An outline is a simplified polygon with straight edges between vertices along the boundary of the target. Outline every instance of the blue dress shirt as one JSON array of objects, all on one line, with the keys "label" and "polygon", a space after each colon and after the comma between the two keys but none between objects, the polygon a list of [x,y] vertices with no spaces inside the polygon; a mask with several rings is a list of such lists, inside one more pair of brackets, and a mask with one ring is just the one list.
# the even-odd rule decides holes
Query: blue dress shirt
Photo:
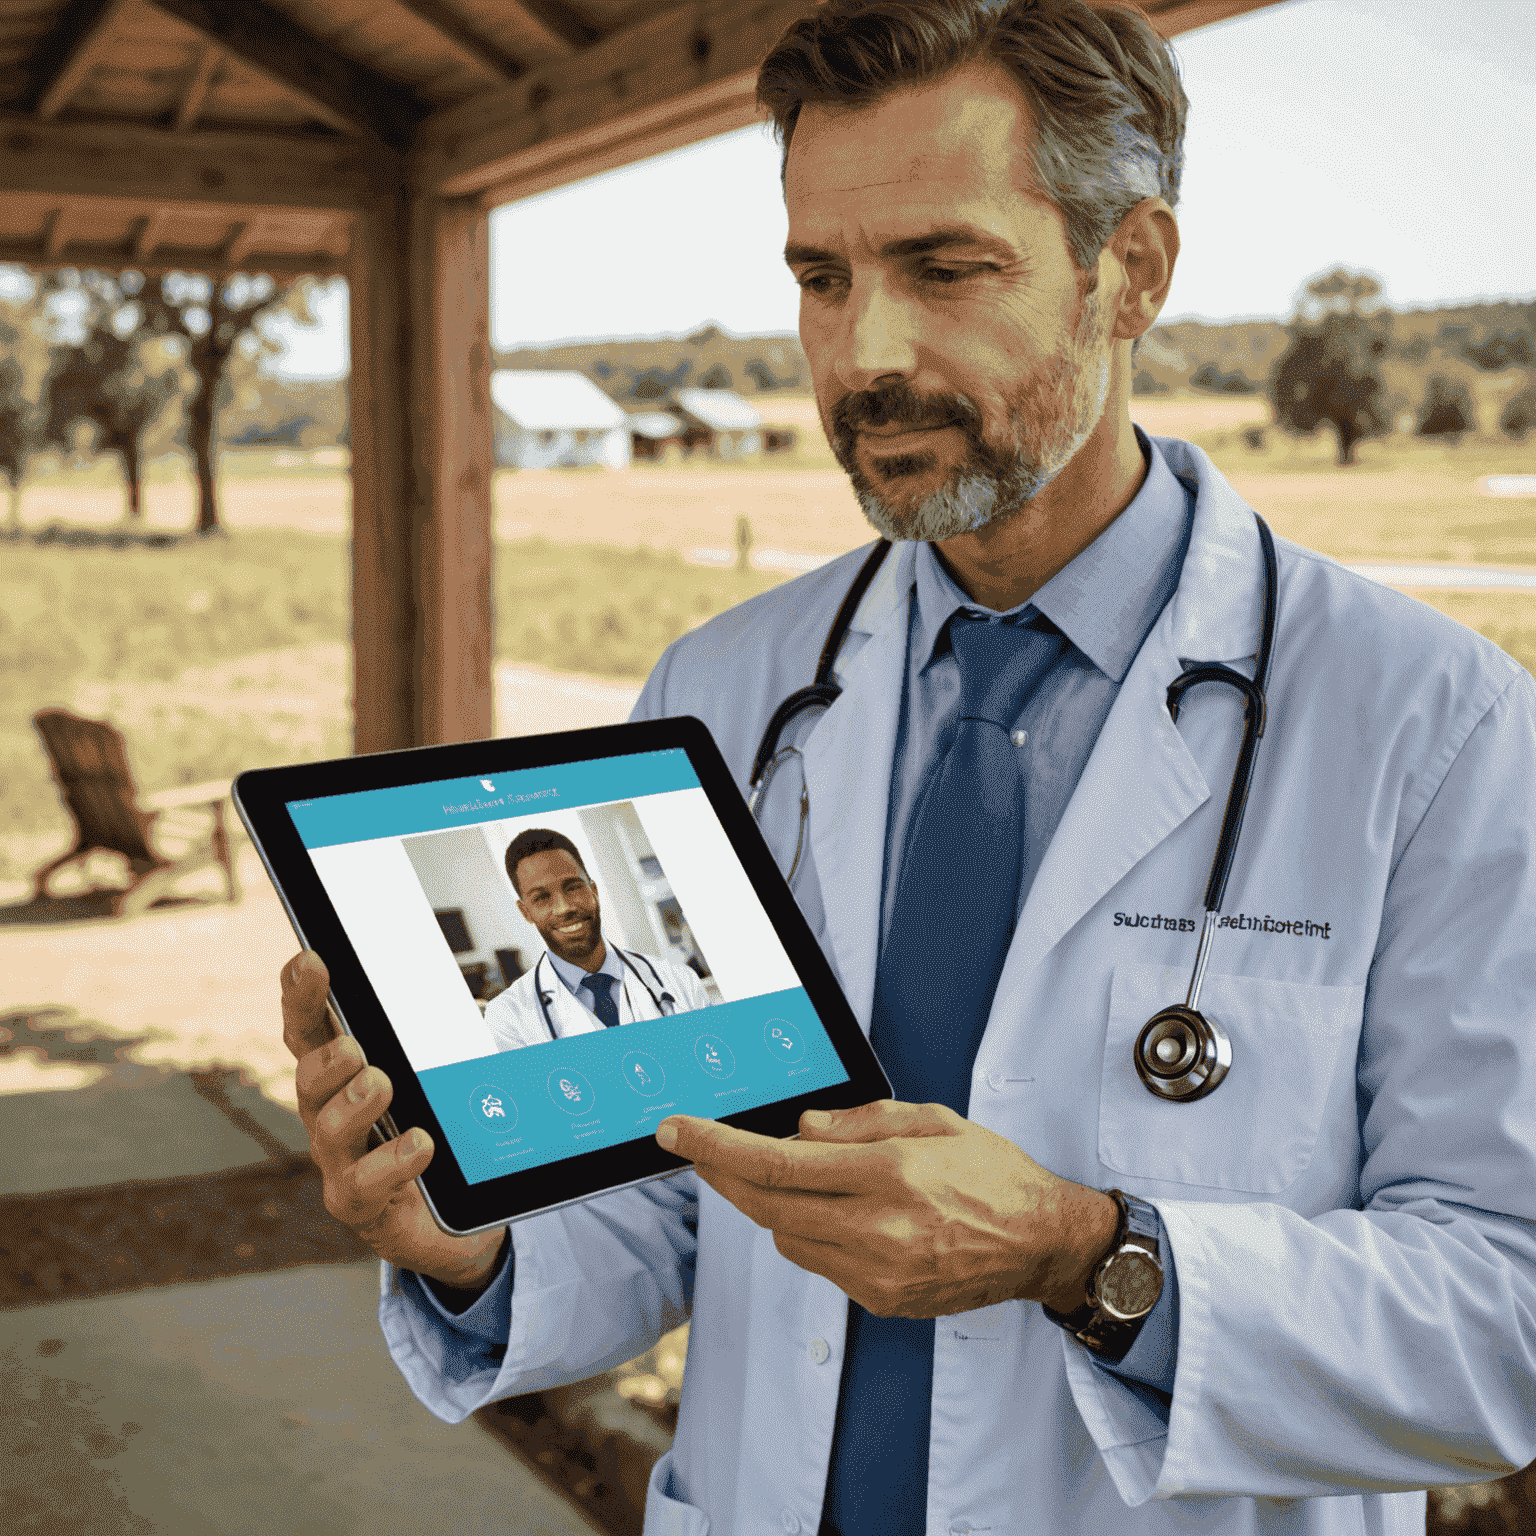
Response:
[{"label": "blue dress shirt", "polygon": [[[1147,635],[1177,586],[1194,518],[1194,492],[1179,481],[1140,427],[1135,429],[1148,472],[1135,498],[1102,534],[1024,603],[1004,615],[1021,621],[1042,612],[1072,642],[1026,701],[1014,728],[1025,733],[1020,749],[1031,789],[1018,906],[1022,905],[1126,674]],[[948,745],[955,726],[960,694],[959,668],[947,645],[947,621],[958,608],[989,617],[996,613],[973,602],[952,579],[930,545],[917,550],[904,696],[892,766],[882,899],[882,939],[893,909],[896,861],[925,775]],[[510,1241],[501,1267],[489,1288],[465,1312],[454,1314],[415,1275],[401,1275],[458,1334],[445,1353],[444,1371],[452,1380],[465,1378],[490,1349],[498,1360],[508,1338],[514,1265]],[[1178,1282],[1171,1248],[1161,1230],[1158,1239],[1164,1275],[1162,1295],[1121,1362],[1095,1364],[1157,1393],[1172,1394],[1177,1352]],[[562,979],[586,1003],[578,969],[552,958]]]},{"label": "blue dress shirt", "polygon": [[[589,973],[581,967],[565,960],[547,949],[546,953],[552,967],[566,988],[588,1011],[596,1016],[595,1000],[592,991],[581,984]],[[604,961],[596,973],[611,977],[622,986],[625,980],[623,966],[613,945],[605,941],[606,952]]]}]

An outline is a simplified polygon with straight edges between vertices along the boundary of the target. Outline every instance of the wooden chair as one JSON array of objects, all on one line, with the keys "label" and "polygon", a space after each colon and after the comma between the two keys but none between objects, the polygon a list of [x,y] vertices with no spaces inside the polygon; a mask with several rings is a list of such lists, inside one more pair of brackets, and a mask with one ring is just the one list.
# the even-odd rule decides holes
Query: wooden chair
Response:
[{"label": "wooden chair", "polygon": [[146,910],[183,876],[217,863],[224,869],[227,900],[238,900],[238,889],[224,813],[230,785],[219,780],[139,798],[121,733],[106,721],[90,720],[57,708],[38,711],[33,721],[44,743],[61,797],[75,820],[75,847],[37,872],[35,900],[46,898],[49,879],[57,870],[98,850],[120,853],[128,862],[132,883],[113,900],[113,916],[129,916]]}]

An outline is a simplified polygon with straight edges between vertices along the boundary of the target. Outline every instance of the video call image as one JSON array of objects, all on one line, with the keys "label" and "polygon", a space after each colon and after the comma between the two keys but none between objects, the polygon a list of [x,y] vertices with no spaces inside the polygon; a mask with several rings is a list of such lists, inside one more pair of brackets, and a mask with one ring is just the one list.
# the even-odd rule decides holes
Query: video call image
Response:
[{"label": "video call image", "polygon": [[721,989],[632,800],[568,809],[407,837],[401,842],[447,945],[498,1052],[523,1049],[631,1023],[714,1007],[722,1001]]}]

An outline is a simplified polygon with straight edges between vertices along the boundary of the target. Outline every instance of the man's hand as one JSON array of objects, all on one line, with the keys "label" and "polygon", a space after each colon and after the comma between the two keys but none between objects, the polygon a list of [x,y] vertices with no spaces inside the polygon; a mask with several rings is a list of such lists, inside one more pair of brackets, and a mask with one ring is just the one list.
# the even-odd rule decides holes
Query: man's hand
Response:
[{"label": "man's hand", "polygon": [[827,1278],[873,1315],[926,1318],[954,1314],[1012,1299],[1033,1299],[1069,1313],[1084,1303],[1090,1272],[1113,1240],[1119,1214],[1110,1196],[1061,1179],[1040,1167],[1014,1144],[939,1104],[915,1105],[886,1100],[834,1114],[824,1126],[813,1111],[801,1116],[799,1141],[779,1141],[699,1118],[674,1116],[657,1128],[662,1146],[669,1127],[677,1132],[669,1149],[692,1162],[701,1178],[759,1225],[773,1230],[777,1250],[791,1262]]},{"label": "man's hand", "polygon": [[392,1099],[392,1084],[378,1068],[366,1067],[360,1045],[338,1030],[327,1009],[328,973],[317,955],[305,951],[284,967],[281,977],[285,1044],[297,1060],[296,1081],[300,1113],[310,1137],[312,1158],[322,1173],[326,1210],[356,1233],[381,1259],[434,1279],[457,1300],[473,1297],[495,1271],[505,1229],[469,1237],[450,1237],[435,1224],[414,1180],[430,1163],[434,1149],[430,1135],[420,1127],[369,1152],[369,1127],[385,1113]]}]

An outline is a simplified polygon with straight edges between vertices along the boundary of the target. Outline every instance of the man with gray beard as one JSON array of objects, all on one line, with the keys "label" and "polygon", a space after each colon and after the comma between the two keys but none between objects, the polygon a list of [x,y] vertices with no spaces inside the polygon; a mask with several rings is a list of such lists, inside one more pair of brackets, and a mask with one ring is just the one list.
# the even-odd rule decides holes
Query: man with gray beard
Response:
[{"label": "man with gray beard", "polygon": [[[893,1084],[894,1099],[803,1121],[784,1143],[701,1119],[674,1116],[656,1134],[693,1168],[474,1239],[439,1232],[412,1182],[433,1155],[429,1140],[367,1150],[390,1087],[324,1025],[325,968],[304,955],[283,974],[286,1033],[328,1205],[385,1259],[380,1319],[393,1356],[419,1400],[453,1423],[494,1399],[569,1383],[629,1359],[692,1318],[678,1433],[647,1491],[646,1536],[926,1536],[987,1530],[997,1536],[1339,1536],[1424,1530],[1425,1486],[1497,1477],[1536,1456],[1536,966],[1536,685],[1510,657],[1435,613],[1271,535],[1201,451],[1132,424],[1133,347],[1159,317],[1176,263],[1185,98],[1171,53],[1137,12],[1065,0],[825,0],[783,34],[758,76],[779,134],[802,338],[827,436],[886,547],[857,551],[686,634],[658,662],[635,713],[706,720],[745,791],[761,759],[759,821]],[[807,683],[830,652],[823,706],[782,723],[779,702]],[[1284,917],[1217,928],[1229,872],[1233,911]]]}]

